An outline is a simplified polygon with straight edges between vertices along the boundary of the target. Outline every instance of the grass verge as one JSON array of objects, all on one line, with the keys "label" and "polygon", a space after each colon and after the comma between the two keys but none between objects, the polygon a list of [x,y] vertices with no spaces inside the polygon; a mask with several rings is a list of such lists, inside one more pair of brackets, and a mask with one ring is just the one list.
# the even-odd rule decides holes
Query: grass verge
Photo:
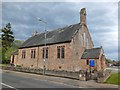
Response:
[{"label": "grass verge", "polygon": [[115,73],[111,74],[111,75],[105,82],[105,83],[112,84],[120,85],[120,79],[119,81],[120,77],[120,73]]}]

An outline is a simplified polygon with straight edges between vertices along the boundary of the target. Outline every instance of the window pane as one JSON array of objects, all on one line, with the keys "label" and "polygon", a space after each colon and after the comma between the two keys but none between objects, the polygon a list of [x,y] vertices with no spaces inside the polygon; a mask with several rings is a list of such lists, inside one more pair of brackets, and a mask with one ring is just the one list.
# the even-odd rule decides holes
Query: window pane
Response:
[{"label": "window pane", "polygon": [[24,49],[22,52],[22,58],[25,58],[26,52]]},{"label": "window pane", "polygon": [[62,49],[62,54],[61,58],[64,58],[64,46]]},{"label": "window pane", "polygon": [[35,58],[36,52],[35,48],[34,50],[33,48],[31,51],[31,58]]},{"label": "window pane", "polygon": [[34,49],[34,54],[33,55],[34,57],[32,58],[35,58],[36,51]]},{"label": "window pane", "polygon": [[57,58],[60,58],[60,48],[57,48]]},{"label": "window pane", "polygon": [[43,47],[43,52],[42,56],[44,59],[44,52],[45,54],[44,49]]},{"label": "window pane", "polygon": [[46,58],[48,58],[48,47],[46,50]]}]

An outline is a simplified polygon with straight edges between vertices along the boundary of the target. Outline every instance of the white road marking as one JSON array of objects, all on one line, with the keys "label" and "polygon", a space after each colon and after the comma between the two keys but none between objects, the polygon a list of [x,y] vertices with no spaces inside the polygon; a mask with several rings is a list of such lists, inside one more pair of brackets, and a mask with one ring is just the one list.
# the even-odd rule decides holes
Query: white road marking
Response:
[{"label": "white road marking", "polygon": [[5,86],[13,89],[17,90],[19,90],[14,87],[4,83],[0,83]]}]

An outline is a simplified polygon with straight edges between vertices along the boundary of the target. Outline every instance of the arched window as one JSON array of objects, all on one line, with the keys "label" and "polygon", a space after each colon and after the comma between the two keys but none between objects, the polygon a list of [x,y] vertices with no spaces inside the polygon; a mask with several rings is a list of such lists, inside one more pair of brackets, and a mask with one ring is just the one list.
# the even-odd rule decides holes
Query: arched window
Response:
[{"label": "arched window", "polygon": [[82,45],[82,35],[80,35],[80,45]]},{"label": "arched window", "polygon": [[86,40],[86,47],[88,50],[88,37]]},{"label": "arched window", "polygon": [[86,33],[84,33],[84,47],[86,47]]}]

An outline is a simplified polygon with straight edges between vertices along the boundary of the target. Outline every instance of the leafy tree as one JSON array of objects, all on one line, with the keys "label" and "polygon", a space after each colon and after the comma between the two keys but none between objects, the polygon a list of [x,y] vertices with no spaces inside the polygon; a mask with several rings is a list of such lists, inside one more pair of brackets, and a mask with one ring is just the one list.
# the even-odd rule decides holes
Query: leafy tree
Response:
[{"label": "leafy tree", "polygon": [[14,40],[13,47],[17,49],[22,45],[23,41],[19,40]]},{"label": "leafy tree", "polygon": [[[10,62],[11,54],[14,52],[22,45],[23,41],[19,40],[14,40],[12,47],[9,47],[6,53],[5,54],[4,52],[2,57],[4,58],[3,63],[9,63]],[[0,46],[0,51],[2,49]],[[3,47],[3,49],[4,49],[4,48]],[[2,50],[2,52],[3,52],[3,51]]]},{"label": "leafy tree", "polygon": [[106,63],[108,64],[112,62],[112,60],[110,59],[106,59]]},{"label": "leafy tree", "polygon": [[9,47],[11,48],[8,48],[7,52],[5,54],[5,60],[8,60],[5,62],[10,62],[11,55],[13,51],[13,47]]},{"label": "leafy tree", "polygon": [[5,62],[3,63],[7,62],[8,63],[7,59],[8,60],[10,60],[10,56],[7,56],[9,51],[10,52],[11,52],[11,48],[13,44],[14,39],[13,32],[11,29],[11,24],[9,23],[7,24],[6,25],[3,29],[2,27],[1,33],[2,31],[2,63]]}]

